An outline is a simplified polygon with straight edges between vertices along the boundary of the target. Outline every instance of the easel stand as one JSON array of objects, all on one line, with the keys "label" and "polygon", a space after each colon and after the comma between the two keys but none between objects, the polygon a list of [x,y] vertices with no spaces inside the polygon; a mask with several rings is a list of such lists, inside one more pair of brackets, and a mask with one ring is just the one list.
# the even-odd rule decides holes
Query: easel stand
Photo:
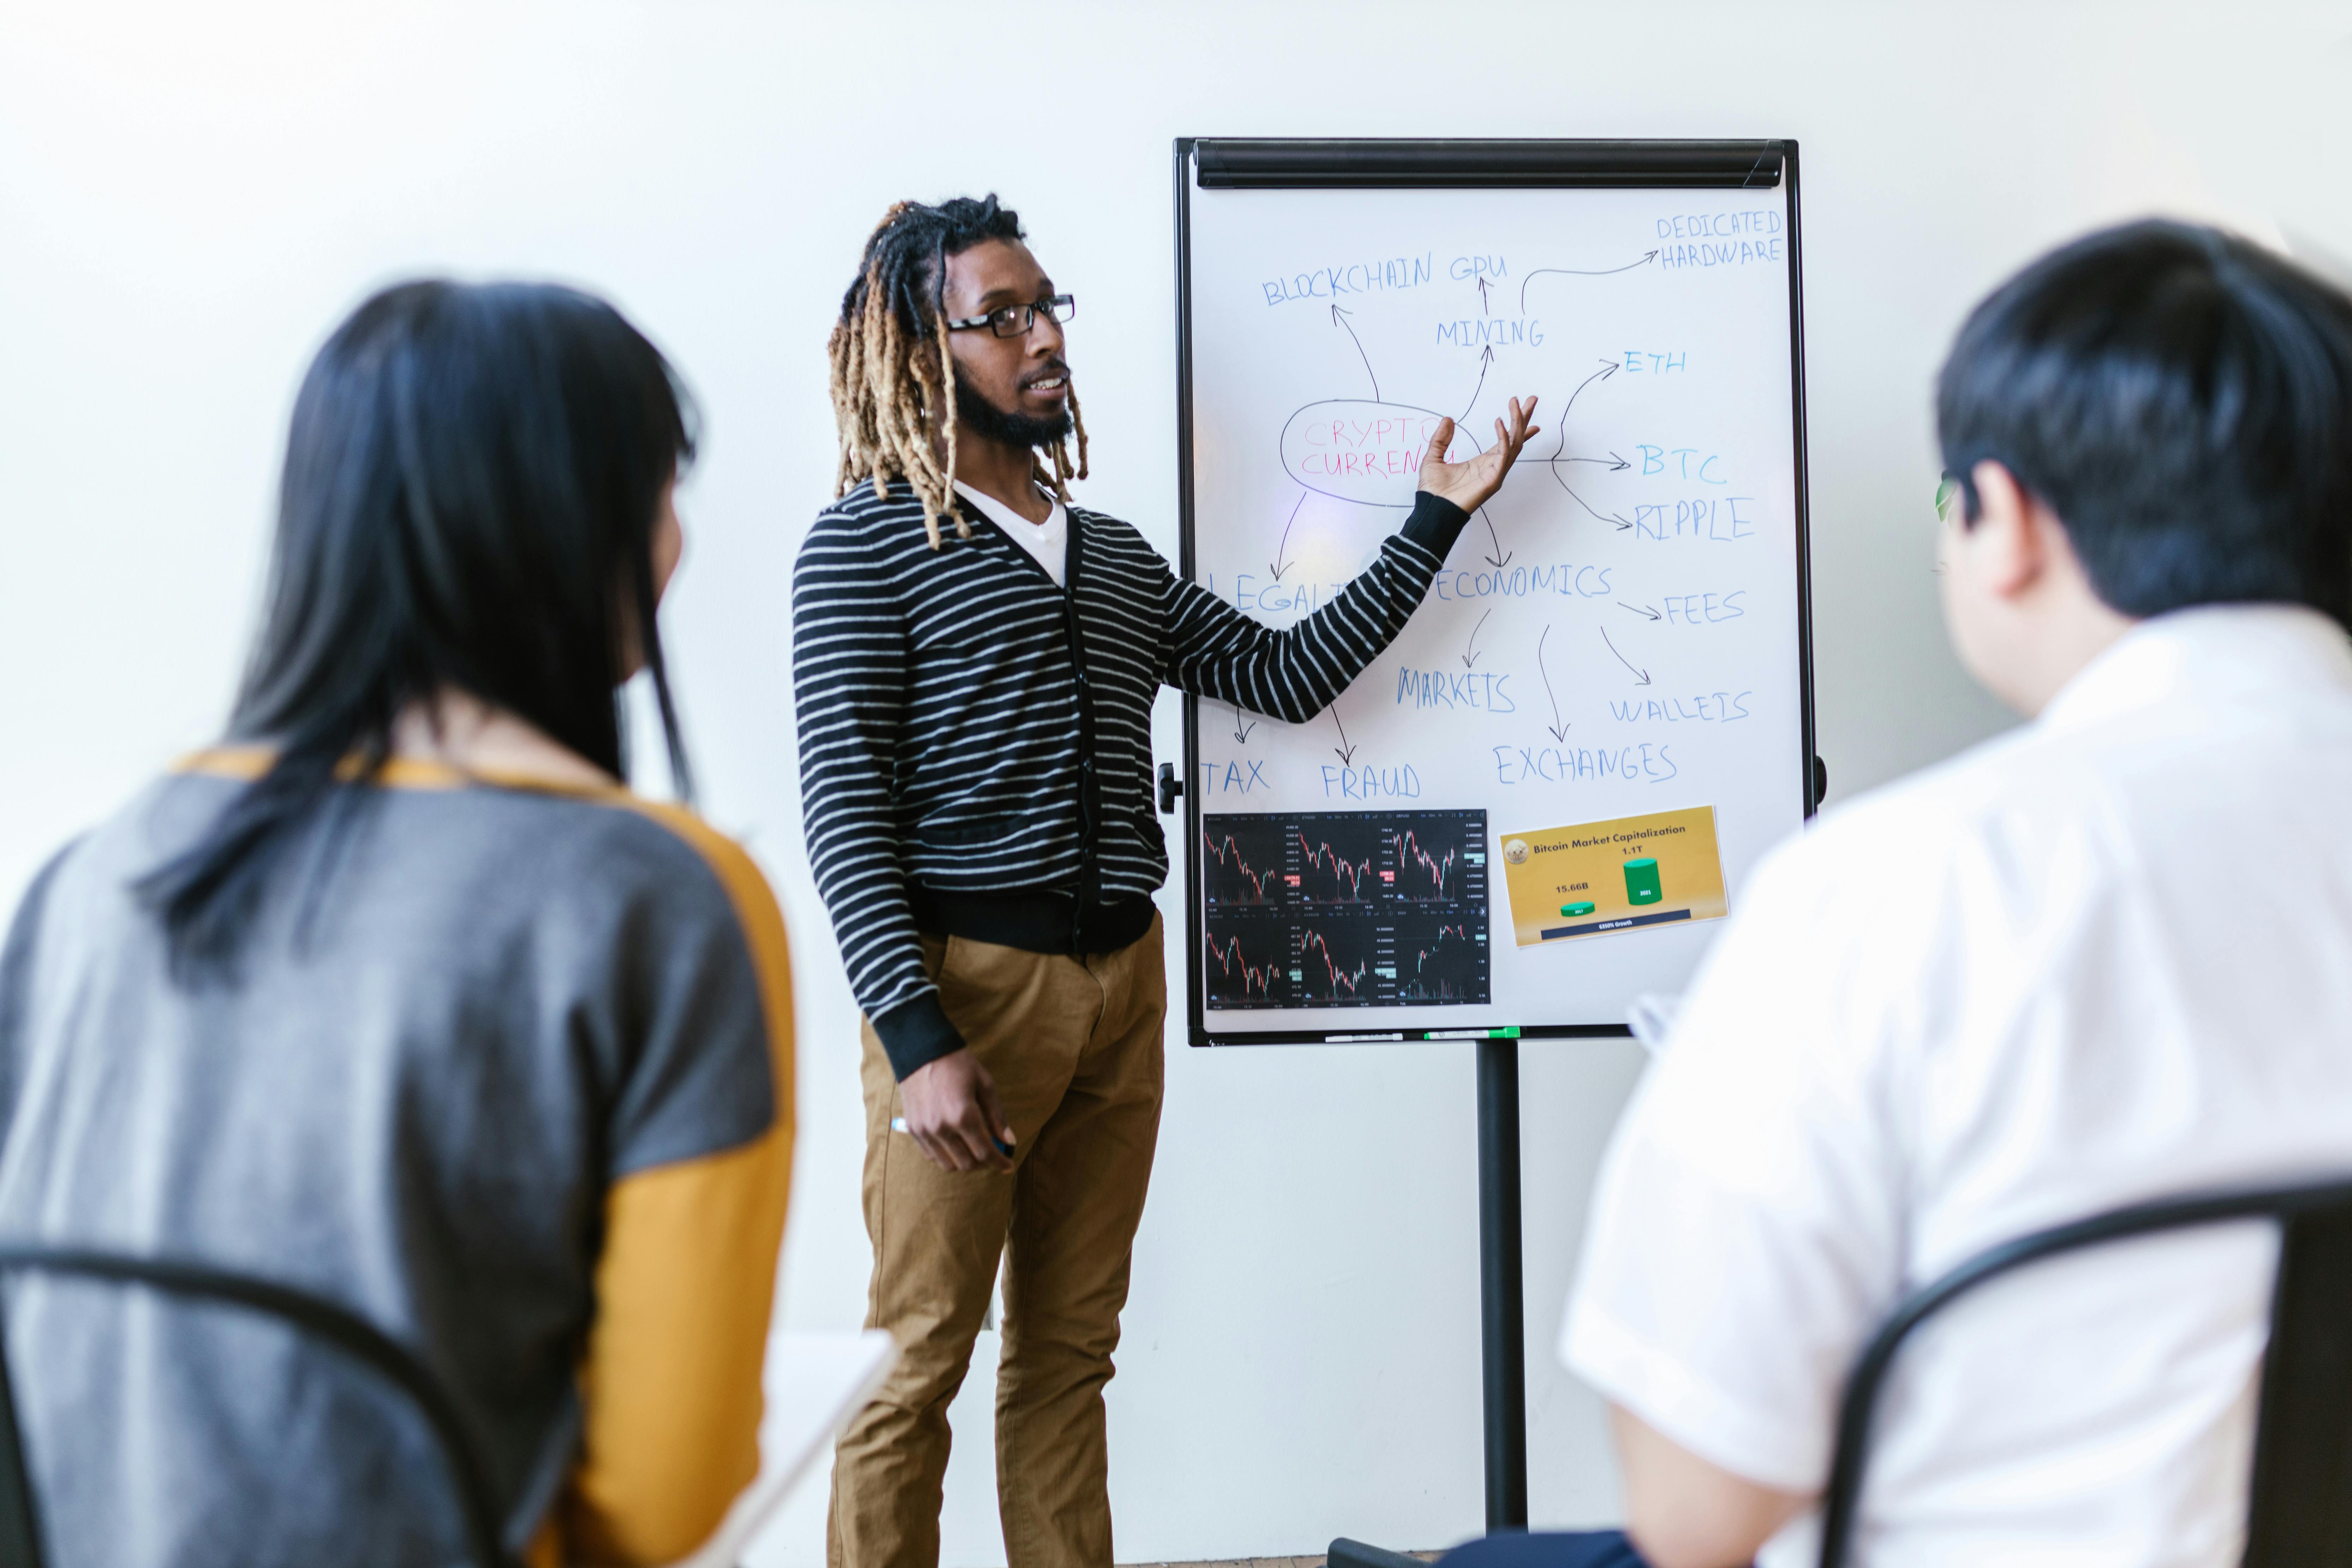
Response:
[{"label": "easel stand", "polygon": [[1487,1531],[1527,1529],[1528,1512],[1521,1196],[1520,1115],[1517,1040],[1506,1038],[1476,1041],[1486,1511]]},{"label": "easel stand", "polygon": [[[1492,1038],[1476,1041],[1486,1522],[1488,1532],[1526,1530],[1528,1521],[1527,1438],[1519,1099],[1517,1039]],[[1327,1568],[1427,1568],[1421,1559],[1342,1537],[1330,1542]]]}]

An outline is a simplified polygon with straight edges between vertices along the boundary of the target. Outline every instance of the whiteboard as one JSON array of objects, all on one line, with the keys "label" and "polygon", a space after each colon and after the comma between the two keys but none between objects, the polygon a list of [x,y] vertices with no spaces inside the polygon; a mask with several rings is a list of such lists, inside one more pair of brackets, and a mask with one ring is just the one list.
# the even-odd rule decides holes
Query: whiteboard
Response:
[{"label": "whiteboard", "polygon": [[[1572,173],[1550,184],[1497,185],[1472,143],[1417,143],[1408,185],[1359,183],[1384,143],[1318,143],[1325,168],[1204,189],[1223,142],[1178,143],[1179,309],[1185,574],[1228,604],[1274,628],[1297,625],[1371,562],[1411,508],[1420,450],[1442,416],[1457,418],[1456,460],[1488,442],[1509,395],[1539,394],[1541,434],[1466,529],[1406,630],[1325,713],[1300,726],[1188,698],[1185,801],[1190,1018],[1195,1045],[1619,1033],[1637,994],[1680,990],[1764,850],[1799,826],[1814,805],[1805,542],[1801,326],[1793,143],[1765,184],[1743,166],[1713,185],[1628,184],[1675,176],[1668,143],[1509,143],[1524,178],[1528,148],[1568,148]],[[1457,184],[1444,170],[1446,147],[1464,147]]]}]

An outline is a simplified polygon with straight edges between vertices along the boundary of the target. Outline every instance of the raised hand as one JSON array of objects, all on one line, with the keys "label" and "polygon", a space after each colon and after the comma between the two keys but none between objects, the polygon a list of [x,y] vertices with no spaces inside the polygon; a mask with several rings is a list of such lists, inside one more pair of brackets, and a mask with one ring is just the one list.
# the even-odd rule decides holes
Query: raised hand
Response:
[{"label": "raised hand", "polygon": [[1497,491],[1525,443],[1541,429],[1529,424],[1538,399],[1530,395],[1524,402],[1515,397],[1509,401],[1509,426],[1496,419],[1495,445],[1465,463],[1448,463],[1443,459],[1454,436],[1454,423],[1450,417],[1443,420],[1432,437],[1419,471],[1418,488],[1440,496],[1466,511],[1474,511]]}]

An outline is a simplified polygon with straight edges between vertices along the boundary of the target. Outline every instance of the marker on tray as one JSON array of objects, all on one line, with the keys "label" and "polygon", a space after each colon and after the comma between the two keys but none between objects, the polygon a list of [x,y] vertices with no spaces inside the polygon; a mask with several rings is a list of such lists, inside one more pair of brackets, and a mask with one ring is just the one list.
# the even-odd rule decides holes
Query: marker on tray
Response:
[{"label": "marker on tray", "polygon": [[[1014,1152],[1014,1148],[1013,1144],[992,1133],[992,1142],[1000,1152],[1010,1158]],[[890,1125],[893,1131],[903,1133],[910,1132],[905,1117],[893,1118]]]}]

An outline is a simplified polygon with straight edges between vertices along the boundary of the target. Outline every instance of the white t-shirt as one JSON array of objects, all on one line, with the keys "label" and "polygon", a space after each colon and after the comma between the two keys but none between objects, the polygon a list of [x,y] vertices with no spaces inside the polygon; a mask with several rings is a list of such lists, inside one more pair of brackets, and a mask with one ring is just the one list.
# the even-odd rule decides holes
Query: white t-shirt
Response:
[{"label": "white t-shirt", "polygon": [[1058,499],[1050,497],[1050,512],[1044,523],[1032,523],[1011,508],[958,480],[953,489],[981,510],[997,527],[1037,560],[1057,587],[1065,586],[1068,520],[1066,508]]},{"label": "white t-shirt", "polygon": [[[2206,606],[2145,622],[2075,678],[2036,722],[1832,814],[1759,868],[1616,1133],[1604,1167],[1561,1346],[1570,1365],[1610,1399],[1719,1468],[1786,1490],[1822,1488],[1849,1363],[1900,1296],[1991,1244],[2131,1201],[2212,1186],[2291,1180],[2352,1171],[2352,658],[2344,631],[2313,611]],[[2020,1272],[1949,1308],[1907,1342],[1881,1400],[1855,1561],[1915,1568],[2033,1564],[2235,1565],[2242,1550],[2255,1404],[2277,1246],[2270,1226],[2256,1223],[2103,1247]],[[1811,1563],[1816,1531],[1809,1515],[1766,1546],[1765,1568]]]}]

